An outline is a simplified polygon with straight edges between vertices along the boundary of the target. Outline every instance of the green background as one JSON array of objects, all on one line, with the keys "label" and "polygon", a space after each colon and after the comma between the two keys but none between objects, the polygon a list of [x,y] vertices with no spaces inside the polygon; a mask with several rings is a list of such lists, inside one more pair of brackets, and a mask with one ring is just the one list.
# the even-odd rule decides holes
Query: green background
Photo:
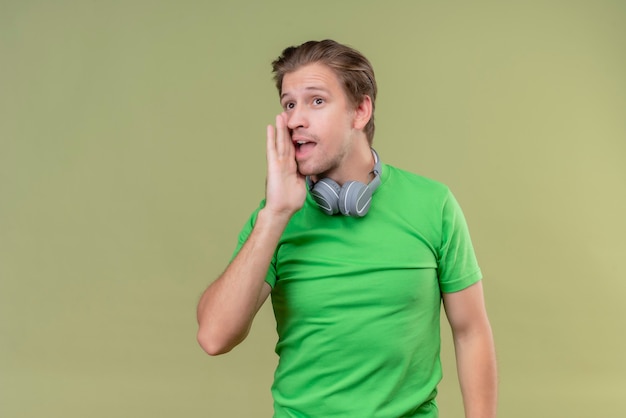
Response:
[{"label": "green background", "polygon": [[[485,277],[485,290],[498,350],[501,417],[626,417],[626,279],[626,3],[622,1],[230,1],[0,1],[0,417],[268,417],[272,409],[269,389],[275,364],[273,319],[268,304],[260,311],[249,339],[229,354],[215,359],[204,354],[195,341],[195,305],[202,291],[224,268],[235,245],[237,232],[263,196],[265,127],[280,110],[270,74],[270,63],[284,47],[311,39],[333,38],[360,49],[374,64],[380,89],[375,145],[384,161],[444,182],[452,188],[465,211]],[[442,418],[462,416],[449,331],[444,327],[444,375],[439,398]]]}]

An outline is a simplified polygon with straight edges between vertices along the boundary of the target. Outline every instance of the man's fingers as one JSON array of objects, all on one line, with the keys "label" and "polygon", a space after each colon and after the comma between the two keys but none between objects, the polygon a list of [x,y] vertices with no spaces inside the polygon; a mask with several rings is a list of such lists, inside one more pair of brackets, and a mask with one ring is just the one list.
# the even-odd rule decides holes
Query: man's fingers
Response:
[{"label": "man's fingers", "polygon": [[276,115],[276,150],[279,157],[284,155],[286,150],[285,143],[285,134],[284,130],[285,128],[283,119],[282,114]]},{"label": "man's fingers", "polygon": [[267,155],[269,160],[275,161],[276,159],[295,158],[295,149],[291,140],[291,136],[283,113],[276,116],[276,125],[275,129],[272,125],[267,125]]},{"label": "man's fingers", "polygon": [[274,160],[276,151],[275,135],[275,131],[273,126],[268,124],[267,129],[266,152],[268,162]]},{"label": "man's fingers", "polygon": [[284,112],[276,116],[276,147],[277,153],[279,157],[290,157],[294,156],[294,148],[289,131],[285,117]]}]

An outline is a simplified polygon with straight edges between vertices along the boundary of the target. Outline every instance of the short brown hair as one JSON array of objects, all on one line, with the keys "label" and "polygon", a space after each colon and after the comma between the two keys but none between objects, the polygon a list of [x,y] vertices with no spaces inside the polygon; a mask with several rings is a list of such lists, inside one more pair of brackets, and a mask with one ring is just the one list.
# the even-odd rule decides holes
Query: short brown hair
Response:
[{"label": "short brown hair", "polygon": [[356,107],[363,101],[364,96],[369,96],[372,103],[372,115],[364,130],[369,143],[372,144],[375,130],[374,117],[374,112],[377,89],[373,68],[368,59],[355,49],[332,40],[309,41],[297,46],[286,47],[278,58],[271,63],[277,88],[280,96],[282,92],[282,82],[285,74],[296,71],[301,67],[309,64],[318,63],[325,64],[336,73],[351,104]]}]

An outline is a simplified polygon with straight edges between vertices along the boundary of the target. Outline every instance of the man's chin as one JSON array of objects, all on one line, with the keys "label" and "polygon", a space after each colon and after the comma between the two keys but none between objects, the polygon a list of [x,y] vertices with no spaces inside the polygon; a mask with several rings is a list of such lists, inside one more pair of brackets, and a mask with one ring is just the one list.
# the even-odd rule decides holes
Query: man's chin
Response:
[{"label": "man's chin", "polygon": [[308,174],[300,172],[299,173],[300,175],[306,178],[311,179],[309,180],[313,182],[311,183],[315,183],[318,181],[319,177],[318,175],[312,174]]},{"label": "man's chin", "polygon": [[310,177],[313,182],[315,182],[324,176],[327,171],[323,170],[320,166],[303,164],[303,162],[297,162],[297,169],[299,174],[305,177]]},{"label": "man's chin", "polygon": [[306,176],[310,176],[314,174],[315,173],[311,173],[302,163],[298,162],[297,163],[297,170],[299,174],[306,177]]}]

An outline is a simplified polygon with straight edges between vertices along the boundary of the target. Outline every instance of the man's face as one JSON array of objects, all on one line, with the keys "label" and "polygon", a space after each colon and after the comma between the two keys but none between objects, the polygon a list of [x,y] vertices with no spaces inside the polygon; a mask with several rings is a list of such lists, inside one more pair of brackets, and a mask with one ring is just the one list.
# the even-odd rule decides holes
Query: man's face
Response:
[{"label": "man's face", "polygon": [[285,74],[282,83],[281,104],[287,117],[287,123],[296,151],[295,156],[299,171],[302,175],[330,177],[341,182],[354,142],[354,117],[355,113],[335,73],[328,66],[318,63],[304,66],[293,72]]}]

